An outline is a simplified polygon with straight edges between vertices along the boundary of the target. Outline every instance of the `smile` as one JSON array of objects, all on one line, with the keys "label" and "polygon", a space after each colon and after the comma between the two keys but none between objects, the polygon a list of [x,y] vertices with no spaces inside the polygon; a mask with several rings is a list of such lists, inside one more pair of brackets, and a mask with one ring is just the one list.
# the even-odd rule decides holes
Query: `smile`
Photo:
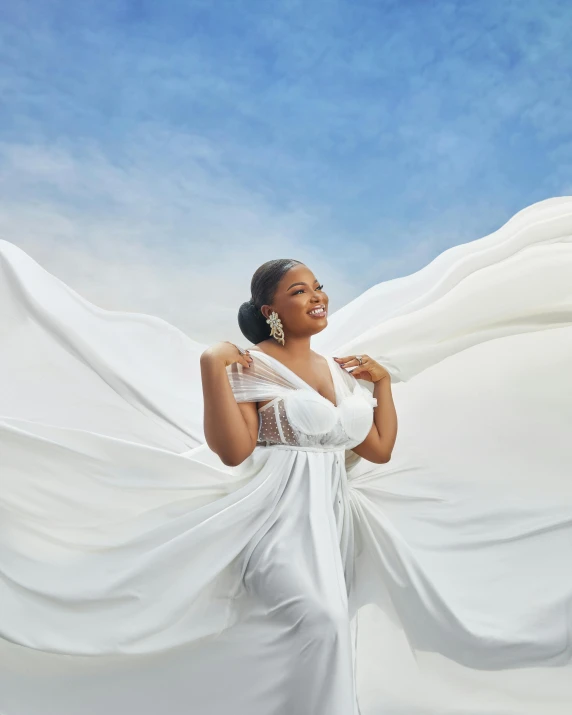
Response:
[{"label": "smile", "polygon": [[314,309],[307,314],[311,315],[313,317],[325,317],[327,312],[324,307],[320,306],[320,307]]}]

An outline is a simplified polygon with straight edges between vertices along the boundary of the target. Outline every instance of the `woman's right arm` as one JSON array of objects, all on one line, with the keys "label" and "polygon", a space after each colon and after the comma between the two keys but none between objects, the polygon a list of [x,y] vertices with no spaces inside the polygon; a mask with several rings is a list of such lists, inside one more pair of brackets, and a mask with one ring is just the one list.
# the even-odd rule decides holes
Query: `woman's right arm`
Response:
[{"label": "woman's right arm", "polygon": [[210,449],[218,455],[223,463],[228,466],[238,466],[252,453],[256,445],[258,430],[258,413],[254,402],[237,403],[229,381],[226,368],[235,362],[239,362],[248,370],[253,358],[248,354],[242,356],[236,347],[230,343],[222,342],[210,347],[200,355],[204,410],[204,432],[206,441]]}]

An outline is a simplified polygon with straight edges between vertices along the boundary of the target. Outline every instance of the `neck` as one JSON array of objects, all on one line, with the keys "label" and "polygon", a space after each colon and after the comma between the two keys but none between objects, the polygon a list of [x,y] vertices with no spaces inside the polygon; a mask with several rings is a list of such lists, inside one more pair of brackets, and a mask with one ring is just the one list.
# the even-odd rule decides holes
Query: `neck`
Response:
[{"label": "neck", "polygon": [[288,356],[291,361],[307,361],[311,355],[310,336],[304,336],[300,337],[292,336],[285,336],[285,345],[283,346],[274,339],[272,337],[268,342],[273,344],[271,349],[277,354]]}]

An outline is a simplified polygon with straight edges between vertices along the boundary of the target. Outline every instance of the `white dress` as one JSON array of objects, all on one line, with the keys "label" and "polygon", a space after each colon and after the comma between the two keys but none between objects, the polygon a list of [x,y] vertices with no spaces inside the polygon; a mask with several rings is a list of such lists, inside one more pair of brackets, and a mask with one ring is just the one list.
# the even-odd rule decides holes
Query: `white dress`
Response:
[{"label": "white dress", "polygon": [[[493,235],[447,250],[419,273],[375,286],[330,317],[327,330],[313,338],[312,348],[326,357],[335,388],[335,406],[273,357],[253,351],[254,368],[231,367],[227,372],[236,400],[274,401],[260,411],[260,443],[240,467],[228,468],[204,444],[199,356],[205,348],[159,318],[102,310],[84,300],[8,241],[0,241],[0,708],[1,715],[156,715],[459,715],[564,715],[572,712],[572,439],[572,198],[543,200],[521,212]],[[351,451],[370,431],[375,405],[370,384],[353,379],[331,356],[368,353],[389,370],[399,422],[398,438],[389,464],[373,465]]]},{"label": "white dress", "polygon": [[[326,359],[332,378],[336,399],[335,406],[275,358],[253,350],[253,364],[247,369],[237,364],[228,370],[236,401],[260,401],[274,395],[271,401],[260,409],[258,444],[250,458],[234,471],[243,477],[264,474],[272,483],[272,499],[264,498],[268,510],[260,527],[248,545],[241,570],[245,611],[253,608],[272,635],[274,645],[259,649],[252,664],[253,672],[260,672],[263,661],[269,670],[267,712],[342,715],[358,713],[348,598],[350,593],[354,562],[353,525],[345,470],[346,452],[363,441],[371,429],[376,399],[330,357]],[[284,673],[276,684],[272,683],[277,672]],[[249,709],[262,708],[261,704],[253,702]]]}]

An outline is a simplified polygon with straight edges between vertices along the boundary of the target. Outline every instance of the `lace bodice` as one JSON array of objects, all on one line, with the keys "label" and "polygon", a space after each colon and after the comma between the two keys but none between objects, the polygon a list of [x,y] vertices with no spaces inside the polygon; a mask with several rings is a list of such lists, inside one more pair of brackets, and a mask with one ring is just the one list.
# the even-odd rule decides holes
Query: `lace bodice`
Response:
[{"label": "lace bodice", "polygon": [[227,368],[231,385],[237,401],[257,401],[272,400],[259,409],[259,420],[258,445],[286,445],[304,447],[351,449],[361,443],[368,434],[373,422],[373,409],[377,404],[377,399],[350,374],[326,355],[326,360],[331,372],[336,398],[335,405],[276,359],[259,351],[252,350],[253,362],[250,368],[244,368],[237,363]]}]

